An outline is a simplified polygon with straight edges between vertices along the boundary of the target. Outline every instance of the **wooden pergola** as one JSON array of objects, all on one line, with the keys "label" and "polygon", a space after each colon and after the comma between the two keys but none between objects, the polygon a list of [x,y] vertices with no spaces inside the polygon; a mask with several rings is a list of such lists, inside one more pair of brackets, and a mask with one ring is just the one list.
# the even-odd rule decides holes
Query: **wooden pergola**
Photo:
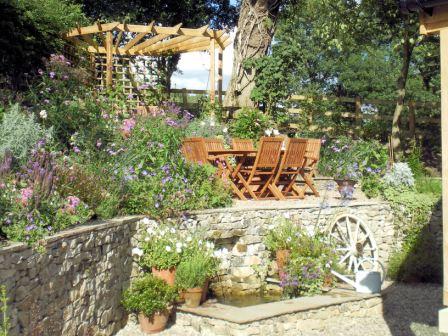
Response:
[{"label": "wooden pergola", "polygon": [[215,65],[215,53],[218,52],[218,95],[220,104],[222,97],[222,81],[223,51],[231,42],[230,36],[223,30],[211,30],[208,25],[195,29],[183,28],[181,23],[171,28],[157,25],[153,22],[146,25],[139,25],[116,22],[106,23],[97,23],[93,25],[74,28],[64,35],[72,43],[86,50],[92,55],[105,57],[105,84],[108,88],[113,85],[115,68],[114,57],[120,57],[129,58],[135,56],[160,56],[199,51],[208,51],[210,55],[210,75],[209,79],[210,93],[210,100],[214,103],[216,94]]},{"label": "wooden pergola", "polygon": [[[400,0],[402,12],[415,11],[420,13],[420,33],[425,35],[432,34],[438,34],[440,37],[440,52],[441,74],[441,112],[442,178],[442,200],[443,222],[443,305],[448,306],[448,0]],[[439,311],[439,331],[448,333],[448,308]]]}]

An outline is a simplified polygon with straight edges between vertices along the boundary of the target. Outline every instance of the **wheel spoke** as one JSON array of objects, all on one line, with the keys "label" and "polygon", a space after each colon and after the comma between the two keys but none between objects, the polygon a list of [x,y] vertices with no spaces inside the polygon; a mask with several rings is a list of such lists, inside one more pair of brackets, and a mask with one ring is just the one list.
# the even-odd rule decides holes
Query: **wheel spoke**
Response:
[{"label": "wheel spoke", "polygon": [[351,246],[353,242],[353,241],[351,228],[350,223],[349,217],[347,215],[346,220],[346,224],[348,236],[349,242]]},{"label": "wheel spoke", "polygon": [[342,228],[338,222],[336,224],[338,228],[338,230],[341,236],[345,243],[348,243],[346,244],[350,245],[350,243],[347,239],[347,238],[343,233],[343,232]]},{"label": "wheel spoke", "polygon": [[360,228],[360,222],[361,221],[357,220],[355,230],[354,236],[354,240],[353,241],[355,245],[358,241],[358,235]]},{"label": "wheel spoke", "polygon": [[346,254],[340,259],[339,264],[342,264],[345,260],[351,256],[351,253],[349,252]]}]

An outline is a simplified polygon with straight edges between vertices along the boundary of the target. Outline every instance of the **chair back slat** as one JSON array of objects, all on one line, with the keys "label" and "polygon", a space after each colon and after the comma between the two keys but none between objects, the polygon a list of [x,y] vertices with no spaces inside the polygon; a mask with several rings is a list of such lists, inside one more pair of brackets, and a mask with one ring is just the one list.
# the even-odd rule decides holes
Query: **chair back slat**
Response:
[{"label": "chair back slat", "polygon": [[320,157],[321,139],[307,139],[307,145],[305,157],[310,161],[314,162],[318,161]]},{"label": "chair back slat", "polygon": [[236,150],[255,150],[252,140],[248,139],[241,139],[233,138],[232,141],[232,148]]},{"label": "chair back slat", "polygon": [[202,138],[187,138],[183,140],[182,147],[182,152],[184,156],[187,161],[200,164],[204,164],[208,163],[208,156],[204,139]]},{"label": "chair back slat", "polygon": [[291,138],[288,142],[286,148],[283,160],[282,169],[293,168],[302,168],[304,164],[306,151],[308,142],[307,139]]},{"label": "chair back slat", "polygon": [[220,139],[215,138],[211,139],[212,138],[206,138],[205,141],[205,146],[207,151],[220,150],[225,150],[224,144],[222,140]]},{"label": "chair back slat", "polygon": [[255,166],[259,168],[276,168],[281,154],[282,144],[284,140],[282,137],[262,137],[259,144],[259,148],[255,162]]}]

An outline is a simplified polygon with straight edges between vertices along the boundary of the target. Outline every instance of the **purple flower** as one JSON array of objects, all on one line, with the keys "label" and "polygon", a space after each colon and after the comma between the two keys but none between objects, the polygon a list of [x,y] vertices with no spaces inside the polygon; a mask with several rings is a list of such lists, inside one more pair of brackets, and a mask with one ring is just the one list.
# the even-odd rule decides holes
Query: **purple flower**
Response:
[{"label": "purple flower", "polygon": [[41,69],[38,69],[38,73],[39,75],[43,75],[44,73],[45,72]]},{"label": "purple flower", "polygon": [[157,201],[155,204],[156,209],[157,208],[161,207],[160,206],[160,205]]},{"label": "purple flower", "polygon": [[80,149],[76,146],[75,147],[74,145],[73,150],[75,153],[80,153]]},{"label": "purple flower", "polygon": [[33,225],[29,225],[25,227],[25,231],[28,232],[32,231],[32,230],[36,229],[36,225],[32,224]]},{"label": "purple flower", "polygon": [[55,78],[55,71],[54,73],[53,71],[49,73],[50,78],[53,79]]}]

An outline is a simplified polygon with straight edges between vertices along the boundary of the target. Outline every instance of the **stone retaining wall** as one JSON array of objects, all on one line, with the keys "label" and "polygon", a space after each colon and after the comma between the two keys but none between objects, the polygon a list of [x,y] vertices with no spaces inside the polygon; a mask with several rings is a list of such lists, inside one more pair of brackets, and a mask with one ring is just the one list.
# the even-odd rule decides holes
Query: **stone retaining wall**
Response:
[{"label": "stone retaining wall", "polygon": [[349,302],[341,304],[308,311],[287,314],[258,321],[242,324],[234,323],[213,318],[209,318],[193,314],[181,312],[176,312],[176,326],[182,327],[186,334],[190,331],[194,331],[204,336],[270,336],[274,335],[283,336],[293,336],[328,335],[327,331],[333,327],[335,322],[341,324],[341,319],[346,318],[348,323],[353,317],[370,317],[382,315],[383,311],[382,302],[380,297],[368,299],[361,301]]},{"label": "stone retaining wall", "polygon": [[[259,290],[262,284],[261,278],[269,275],[270,269],[269,254],[264,245],[263,240],[271,224],[281,217],[289,217],[293,222],[300,223],[310,231],[316,228],[322,231],[326,231],[333,217],[342,213],[348,213],[358,215],[367,225],[373,233],[378,247],[380,261],[386,264],[390,254],[400,241],[394,229],[393,217],[388,203],[368,201],[366,202],[351,202],[345,205],[334,204],[322,209],[315,205],[304,205],[299,202],[290,204],[283,208],[238,208],[218,209],[196,212],[184,217],[181,221],[181,228],[191,230],[199,229],[205,230],[210,238],[214,239],[217,246],[227,248],[230,252],[227,257],[218,282],[213,283],[212,287],[217,294],[221,292],[232,292],[236,295],[248,294]],[[145,230],[145,225],[141,224],[140,230]],[[156,221],[148,225],[157,225]]]},{"label": "stone retaining wall", "polygon": [[48,239],[45,252],[39,253],[24,244],[14,244],[0,249],[0,285],[6,286],[9,303],[9,313],[11,325],[9,336],[44,336],[56,336],[113,335],[126,324],[126,313],[120,305],[122,290],[128,286],[132,270],[131,251],[138,218],[117,219],[79,227],[56,235]]}]

